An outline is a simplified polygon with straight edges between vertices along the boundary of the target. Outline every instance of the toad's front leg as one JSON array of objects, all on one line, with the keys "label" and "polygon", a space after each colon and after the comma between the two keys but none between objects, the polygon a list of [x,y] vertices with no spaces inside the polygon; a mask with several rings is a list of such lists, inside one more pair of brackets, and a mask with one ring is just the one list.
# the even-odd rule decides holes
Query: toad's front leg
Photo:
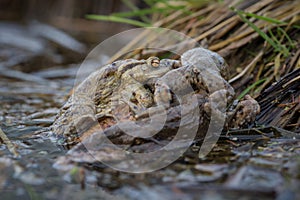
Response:
[{"label": "toad's front leg", "polygon": [[65,146],[71,145],[77,143],[82,133],[97,123],[95,116],[95,107],[94,103],[90,98],[86,98],[86,96],[79,94],[73,94],[66,103],[61,110],[55,121],[51,127],[52,130],[58,138],[58,143]]},{"label": "toad's front leg", "polygon": [[131,110],[134,114],[138,114],[145,110],[147,108],[153,105],[153,95],[150,90],[146,89],[142,84],[138,82],[133,82],[135,83],[126,83],[129,85],[127,85],[125,90],[120,91],[121,95],[121,100],[129,106]]},{"label": "toad's front leg", "polygon": [[[153,63],[150,68],[148,65],[148,68],[144,66],[135,70],[134,72],[130,73],[125,73],[122,75],[122,79],[124,86],[120,87],[121,91],[120,92],[122,97],[121,100],[125,102],[130,108],[133,113],[137,116],[142,115],[145,110],[152,106],[153,106],[155,101],[159,104],[164,104],[163,102],[157,99],[157,101],[155,100],[151,91],[147,87],[153,88],[157,80],[162,77],[167,73],[181,66],[180,61],[168,59],[164,59],[160,61],[156,58],[154,58],[156,62],[154,66]],[[165,103],[168,100],[164,100]]]}]

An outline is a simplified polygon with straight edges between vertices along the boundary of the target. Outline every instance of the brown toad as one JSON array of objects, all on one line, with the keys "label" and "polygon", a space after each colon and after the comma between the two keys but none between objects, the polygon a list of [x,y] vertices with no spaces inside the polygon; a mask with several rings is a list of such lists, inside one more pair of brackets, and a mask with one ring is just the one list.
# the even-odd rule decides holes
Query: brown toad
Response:
[{"label": "brown toad", "polygon": [[[203,103],[200,109],[200,114],[207,114],[216,113],[222,118],[226,118],[226,108],[228,104],[232,102],[235,93],[233,89],[226,79],[226,64],[223,58],[215,52],[202,48],[195,48],[184,53],[181,57],[181,61],[167,59],[159,60],[158,58],[152,57],[146,60],[136,60],[132,59],[117,61],[111,64],[105,66],[92,74],[74,90],[73,94],[68,101],[63,107],[52,127],[53,132],[58,136],[60,144],[67,144],[78,143],[81,139],[83,133],[104,116],[117,116],[121,119],[135,120],[153,113],[157,114],[161,113],[163,109],[174,107],[174,102],[184,105],[189,101],[191,93],[197,95],[199,101]],[[251,120],[259,112],[259,107],[255,99],[249,107],[256,108],[251,115]],[[124,111],[124,106],[130,109]],[[247,105],[243,110],[249,110]],[[243,122],[246,120],[239,120],[238,123]]]},{"label": "brown toad", "polygon": [[[79,85],[74,89],[73,93],[64,106],[63,106],[52,127],[53,132],[60,138],[59,143],[64,144],[68,144],[77,143],[80,136],[86,130],[101,117],[106,116],[114,115],[118,106],[123,103],[130,107],[130,112],[137,114],[153,104],[153,95],[149,89],[144,86],[149,82],[155,82],[155,79],[162,76],[167,72],[179,65],[179,61],[166,59],[160,60],[155,57],[151,57],[146,60],[137,60],[133,59],[121,60],[105,66],[93,73]],[[125,113],[120,118],[126,118]]]}]

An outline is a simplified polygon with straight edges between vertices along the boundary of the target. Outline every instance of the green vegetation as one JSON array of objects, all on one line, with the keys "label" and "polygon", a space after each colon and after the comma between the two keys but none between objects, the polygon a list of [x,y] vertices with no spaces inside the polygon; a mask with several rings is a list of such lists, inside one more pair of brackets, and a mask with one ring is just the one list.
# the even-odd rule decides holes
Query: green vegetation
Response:
[{"label": "green vegetation", "polygon": [[[122,2],[132,11],[124,12],[113,13],[107,16],[105,15],[97,15],[93,14],[89,15],[86,15],[86,18],[96,20],[108,21],[128,24],[140,27],[148,27],[153,26],[153,20],[148,16],[153,14],[166,16],[176,11],[181,11],[187,15],[192,13],[190,10],[191,6],[193,8],[199,7],[210,2],[207,0],[175,0],[171,1],[165,0],[142,0],[148,7],[143,9],[140,9],[133,4],[130,0],[122,0]],[[140,18],[137,20],[131,18]],[[223,2],[219,0],[218,2]]]},{"label": "green vegetation", "polygon": [[[272,30],[272,26],[277,25],[282,25],[287,26],[288,24],[279,20],[272,18],[267,17],[254,14],[255,13],[250,13],[239,10],[235,8],[230,8],[237,13],[242,20],[252,28],[267,42],[275,49],[275,52],[279,52],[283,54],[285,57],[289,56],[289,49],[291,48],[287,48],[285,44],[282,43],[282,39],[278,39],[278,38],[282,38],[281,35],[285,37],[288,41],[289,46],[292,48],[296,47],[295,46],[291,39],[286,32],[286,31],[279,26],[276,27],[276,31],[278,36],[275,35]],[[267,31],[265,31],[261,29],[248,19],[246,18],[249,17],[254,18],[258,20],[263,20],[271,24],[271,26],[267,27]],[[269,32],[269,35],[266,33],[265,32]]]},{"label": "green vegetation", "polygon": [[112,15],[111,16],[99,15],[87,15],[86,17],[89,19],[100,20],[116,22],[129,24],[132,25],[142,27],[148,27],[152,25],[150,24],[144,23],[139,21],[125,18]]},{"label": "green vegetation", "polygon": [[248,87],[242,92],[241,93],[237,98],[239,100],[241,99],[253,89],[262,83],[266,81],[266,78],[259,80],[252,84]]}]

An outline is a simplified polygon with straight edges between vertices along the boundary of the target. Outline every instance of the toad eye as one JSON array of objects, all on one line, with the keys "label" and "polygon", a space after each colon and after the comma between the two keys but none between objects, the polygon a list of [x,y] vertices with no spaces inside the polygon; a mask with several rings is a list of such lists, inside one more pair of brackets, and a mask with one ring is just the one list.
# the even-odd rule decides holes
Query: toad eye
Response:
[{"label": "toad eye", "polygon": [[158,67],[160,63],[160,62],[159,58],[155,57],[149,57],[147,60],[147,64],[152,66],[153,67]]},{"label": "toad eye", "polygon": [[218,68],[222,67],[224,64],[225,66],[225,62],[224,58],[219,55],[220,54],[215,53],[212,55],[215,62],[218,66]]}]

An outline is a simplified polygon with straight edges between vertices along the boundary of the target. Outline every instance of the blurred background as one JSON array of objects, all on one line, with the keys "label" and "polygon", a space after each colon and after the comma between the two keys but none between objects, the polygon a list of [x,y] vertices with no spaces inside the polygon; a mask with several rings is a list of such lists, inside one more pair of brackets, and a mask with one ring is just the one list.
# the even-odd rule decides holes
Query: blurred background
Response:
[{"label": "blurred background", "polygon": [[[41,68],[49,66],[55,63],[60,64],[81,61],[90,49],[106,38],[129,28],[132,26],[126,24],[92,20],[85,19],[87,14],[96,14],[107,15],[113,12],[129,11],[121,0],[105,1],[78,1],[68,0],[62,1],[56,0],[52,1],[24,0],[0,0],[0,45],[2,46],[0,54],[5,58],[4,52],[14,49],[20,57],[22,54],[31,55],[30,65],[21,70],[29,71],[33,69]],[[25,55],[21,58],[14,62],[19,62],[27,60]],[[138,1],[132,1],[138,6],[144,6]],[[40,59],[35,59],[38,55]],[[35,61],[38,63],[31,64]]]},{"label": "blurred background", "polygon": [[[111,199],[113,193],[115,199],[199,199],[200,194],[203,199],[299,199],[300,171],[299,149],[300,115],[299,79],[300,69],[300,7],[299,0],[282,1],[278,0],[170,0],[88,0],[84,1],[66,0],[0,0],[0,127],[10,141],[0,141],[0,199]],[[90,51],[102,41],[125,30],[152,25],[169,28],[178,31],[195,39],[202,45],[221,54],[230,66],[230,81],[240,99],[246,94],[250,94],[259,100],[263,111],[257,119],[259,130],[253,129],[239,130],[224,134],[207,158],[200,158],[192,151],[168,167],[148,174],[129,174],[113,170],[100,163],[83,163],[80,157],[73,156],[75,161],[66,159],[66,150],[56,145],[48,134],[47,129],[53,122],[62,105],[66,102],[74,83],[80,65]],[[151,35],[134,40],[146,44],[155,42],[164,47],[184,50],[182,46],[172,43],[161,42]],[[131,52],[126,56],[137,58],[148,56],[146,51]],[[90,14],[101,15],[103,20],[92,20]],[[91,60],[91,65],[100,65],[98,60]],[[150,52],[159,56],[167,52]],[[109,21],[104,16],[111,16],[115,17]],[[190,149],[197,151],[197,145]],[[123,56],[127,52],[119,51]]]},{"label": "blurred background", "polygon": [[[73,36],[77,37],[88,43],[92,43],[99,42],[100,38],[104,38],[109,35],[117,33],[128,28],[128,25],[106,22],[102,22],[86,19],[84,15],[91,14],[96,14],[107,15],[114,12],[129,11],[129,9],[121,0],[103,1],[92,0],[86,1],[63,0],[63,1],[56,0],[50,1],[26,0],[1,0],[0,5],[0,15],[1,21],[7,21],[19,23],[26,25],[34,20],[36,20],[41,23],[45,23],[61,29],[69,33]],[[143,1],[132,1],[132,3],[139,7],[145,6],[143,5]]]}]

